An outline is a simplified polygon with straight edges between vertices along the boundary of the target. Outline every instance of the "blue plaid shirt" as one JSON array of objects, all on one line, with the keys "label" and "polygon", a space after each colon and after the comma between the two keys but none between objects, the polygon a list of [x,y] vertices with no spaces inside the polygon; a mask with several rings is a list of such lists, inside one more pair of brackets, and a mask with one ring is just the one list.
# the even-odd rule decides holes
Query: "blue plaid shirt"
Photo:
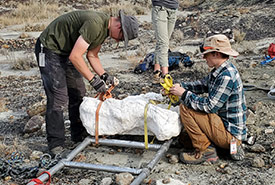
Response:
[{"label": "blue plaid shirt", "polygon": [[[234,65],[228,60],[218,68],[211,71],[209,75],[202,79],[197,81],[185,83],[180,84],[187,90],[183,95],[181,102],[188,107],[192,108],[192,109],[208,113],[216,113],[222,120],[226,129],[239,140],[246,140],[247,136],[247,129],[245,124],[246,120],[246,103],[243,88],[242,82],[238,71]],[[197,94],[201,94],[203,93],[208,93],[207,97],[198,96]]]}]

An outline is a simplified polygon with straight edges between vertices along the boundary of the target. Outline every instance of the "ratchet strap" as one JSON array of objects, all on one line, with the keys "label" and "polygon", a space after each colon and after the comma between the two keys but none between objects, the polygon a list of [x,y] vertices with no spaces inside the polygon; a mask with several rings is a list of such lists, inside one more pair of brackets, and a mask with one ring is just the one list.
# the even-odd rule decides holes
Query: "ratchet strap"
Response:
[{"label": "ratchet strap", "polygon": [[99,135],[98,130],[99,124],[98,126],[99,122],[99,111],[103,102],[104,101],[100,101],[100,102],[97,107],[96,111],[95,124],[95,144],[98,145]]},{"label": "ratchet strap", "polygon": [[96,98],[98,97],[100,101],[100,102],[97,107],[96,111],[95,122],[95,144],[98,145],[99,135],[98,128],[99,130],[99,112],[103,102],[107,99],[110,98],[112,98],[112,96],[111,92],[118,83],[119,83],[117,79],[117,83],[116,81],[115,84],[111,85],[111,87],[104,93],[99,93],[94,97]]},{"label": "ratchet strap", "polygon": [[168,108],[169,110],[170,108],[172,103],[177,103],[179,101],[179,97],[170,93],[170,88],[173,87],[173,81],[172,77],[168,74],[167,73],[163,79],[162,79],[160,83],[163,87],[165,90],[165,94],[167,94],[170,100],[170,102]]},{"label": "ratchet strap", "polygon": [[[148,132],[147,119],[147,115],[148,107],[150,103],[154,105],[158,104],[153,100],[149,100],[149,101],[146,105],[144,111],[144,141],[145,149],[148,149]],[[151,142],[150,144],[152,144],[155,138],[154,136],[154,138]]]},{"label": "ratchet strap", "polygon": [[[160,83],[163,87],[165,90],[165,94],[167,94],[170,100],[170,101],[169,105],[167,109],[170,109],[172,103],[177,103],[179,101],[179,97],[170,93],[170,88],[173,87],[173,81],[172,77],[168,74],[167,73],[163,79],[162,79]],[[157,102],[153,100],[149,100],[149,101],[146,105],[144,111],[144,141],[145,149],[148,149],[148,132],[147,119],[147,115],[148,107],[150,103],[154,105],[161,103],[162,102]],[[152,144],[155,138],[154,136],[154,138],[150,144]]]}]

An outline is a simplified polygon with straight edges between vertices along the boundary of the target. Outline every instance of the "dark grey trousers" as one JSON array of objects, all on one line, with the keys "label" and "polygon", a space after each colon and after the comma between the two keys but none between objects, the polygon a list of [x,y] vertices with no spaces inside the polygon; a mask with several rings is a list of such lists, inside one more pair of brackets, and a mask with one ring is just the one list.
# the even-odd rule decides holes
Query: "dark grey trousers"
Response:
[{"label": "dark grey trousers", "polygon": [[[39,67],[43,84],[47,98],[46,123],[46,129],[48,145],[49,149],[59,146],[64,146],[65,136],[65,131],[63,115],[63,110],[68,107],[69,115],[69,119],[71,123],[70,127],[71,133],[71,139],[74,141],[81,141],[82,137],[81,134],[86,131],[79,117],[79,107],[86,92],[85,85],[83,79],[81,75],[75,68],[71,62],[69,61],[68,56],[59,55],[43,47],[43,53],[45,53],[45,67]],[[39,54],[41,51],[40,41],[38,38],[35,48],[35,52],[38,63],[39,63]]]}]

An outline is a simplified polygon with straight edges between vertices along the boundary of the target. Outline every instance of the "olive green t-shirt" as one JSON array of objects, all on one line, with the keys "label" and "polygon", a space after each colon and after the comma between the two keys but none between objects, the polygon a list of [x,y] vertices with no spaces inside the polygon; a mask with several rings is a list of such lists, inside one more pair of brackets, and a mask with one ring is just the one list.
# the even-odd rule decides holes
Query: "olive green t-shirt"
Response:
[{"label": "olive green t-shirt", "polygon": [[101,45],[108,36],[108,25],[110,16],[106,14],[93,11],[89,10],[83,11],[74,11],[63,15],[57,18],[52,22],[48,26],[40,35],[40,40],[44,47],[53,51],[58,54],[65,55],[69,55],[74,46],[75,43],[79,36],[81,35],[85,41],[89,44],[89,49],[91,49]]}]

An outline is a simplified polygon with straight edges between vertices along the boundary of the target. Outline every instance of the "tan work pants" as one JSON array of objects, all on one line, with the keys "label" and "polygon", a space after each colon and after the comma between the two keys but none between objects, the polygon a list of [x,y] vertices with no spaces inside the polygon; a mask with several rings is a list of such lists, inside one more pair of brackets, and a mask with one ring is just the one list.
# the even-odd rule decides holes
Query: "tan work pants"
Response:
[{"label": "tan work pants", "polygon": [[177,16],[176,17],[177,10],[170,9],[162,6],[163,7],[157,6],[153,6],[152,9],[152,21],[155,32],[156,41],[155,56],[155,62],[161,66],[162,67],[168,67],[169,65],[168,61],[168,57],[169,41],[171,36],[174,29]]},{"label": "tan work pants", "polygon": [[[204,151],[211,143],[212,142],[216,145],[220,147],[225,149],[229,149],[230,147],[230,142],[233,137],[225,128],[223,123],[221,119],[217,114],[212,113],[206,114],[208,113],[199,112],[189,108],[181,104],[180,107],[180,115],[181,121],[190,138],[192,142],[192,144],[195,149],[199,149],[200,151]],[[236,139],[239,145],[240,141]]]}]

